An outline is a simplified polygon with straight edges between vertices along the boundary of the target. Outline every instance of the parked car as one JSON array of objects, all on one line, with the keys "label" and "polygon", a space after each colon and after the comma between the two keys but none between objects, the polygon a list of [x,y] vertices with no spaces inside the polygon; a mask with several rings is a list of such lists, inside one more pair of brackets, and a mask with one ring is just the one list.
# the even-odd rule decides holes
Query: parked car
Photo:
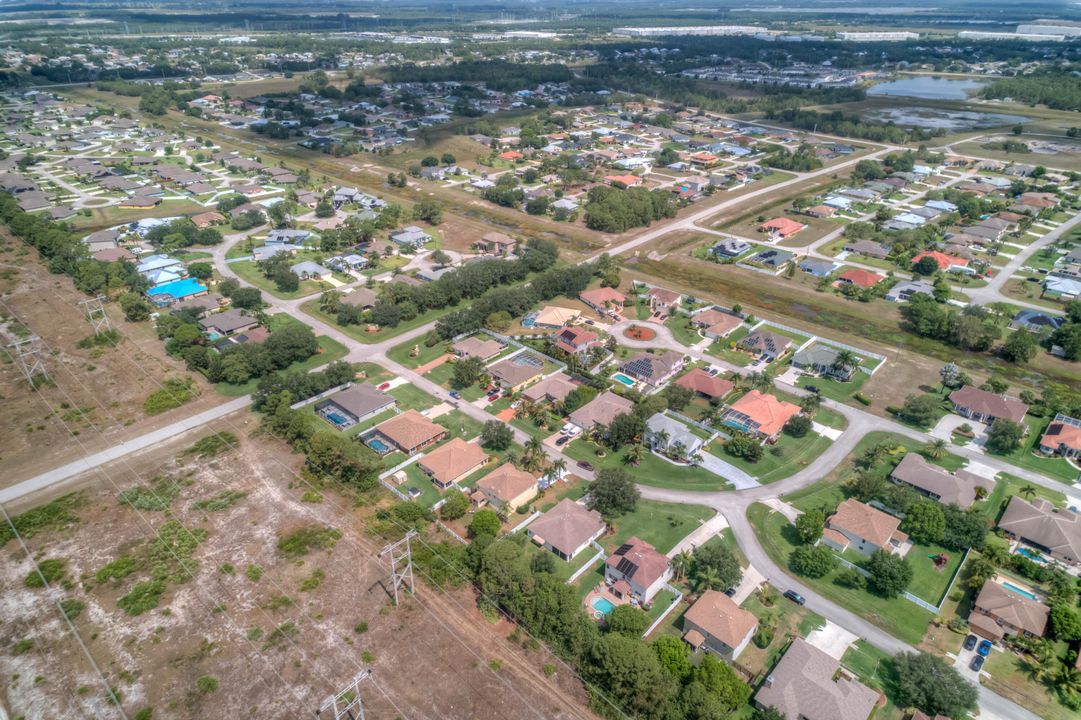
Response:
[{"label": "parked car", "polygon": [[577,462],[577,466],[588,471],[594,471],[594,466],[587,461],[582,460]]},{"label": "parked car", "polygon": [[585,323],[586,325],[593,326],[596,324],[595,321],[586,319]]},{"label": "parked car", "polygon": [[729,597],[733,597],[735,595],[737,588],[735,587],[730,587],[724,591],[724,594]]},{"label": "parked car", "polygon": [[384,391],[389,389],[390,387],[390,382],[384,382],[378,386],[379,391]]},{"label": "parked car", "polygon": [[802,595],[792,590],[789,590],[784,593],[784,597],[799,605],[805,605],[805,600]]},{"label": "parked car", "polygon": [[804,388],[808,391],[815,394],[819,394],[821,392],[819,388],[816,386],[812,385],[808,385]]},{"label": "parked car", "polygon": [[988,640],[982,640],[979,644],[977,651],[978,655],[982,657],[987,657],[990,652],[992,647],[992,643]]},{"label": "parked car", "polygon": [[978,672],[981,670],[984,663],[984,657],[978,655],[973,658],[970,664],[970,667],[973,671]]},{"label": "parked car", "polygon": [[497,393],[492,393],[487,396],[488,401],[490,402],[494,402],[500,398],[500,395]]},{"label": "parked car", "polygon": [[459,391],[452,390],[449,394],[452,398],[456,399],[460,399],[461,395]]},{"label": "parked car", "polygon": [[969,651],[973,650],[976,646],[978,639],[975,635],[971,634],[966,637],[963,646],[964,650]]},{"label": "parked car", "polygon": [[555,442],[555,446],[561,446],[567,443],[571,438],[565,435],[561,435]]}]

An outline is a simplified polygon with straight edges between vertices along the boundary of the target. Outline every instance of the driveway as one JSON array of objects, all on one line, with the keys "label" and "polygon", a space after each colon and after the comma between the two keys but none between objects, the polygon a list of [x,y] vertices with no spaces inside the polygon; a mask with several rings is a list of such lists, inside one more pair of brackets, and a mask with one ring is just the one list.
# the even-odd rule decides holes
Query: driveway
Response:
[{"label": "driveway", "polygon": [[702,453],[701,467],[727,480],[738,490],[743,490],[759,486],[760,484],[754,477],[714,455],[707,453]]},{"label": "driveway", "polygon": [[850,645],[859,638],[853,633],[848,631],[831,621],[827,620],[825,626],[815,630],[808,635],[806,639],[810,644],[826,653],[835,659],[840,660]]},{"label": "driveway", "polygon": [[970,425],[977,439],[984,435],[987,429],[986,425],[964,417],[950,413],[941,418],[935,426],[929,433],[932,437],[945,440],[950,441],[954,430],[966,424]]},{"label": "driveway", "polygon": [[766,582],[766,577],[752,565],[749,565],[743,572],[741,580],[732,598],[737,605],[741,605],[761,585]]},{"label": "driveway", "polygon": [[705,543],[711,538],[730,526],[724,515],[719,512],[688,535],[667,553],[668,558],[674,557],[685,550],[689,551]]}]

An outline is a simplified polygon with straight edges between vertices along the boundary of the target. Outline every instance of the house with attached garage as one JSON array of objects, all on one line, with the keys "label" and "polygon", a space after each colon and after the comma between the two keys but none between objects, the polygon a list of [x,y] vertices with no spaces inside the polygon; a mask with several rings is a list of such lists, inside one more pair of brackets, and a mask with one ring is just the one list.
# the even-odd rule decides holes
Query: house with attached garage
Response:
[{"label": "house with attached garage", "polygon": [[1059,413],[1048,426],[1040,440],[1039,445],[1040,451],[1047,455],[1057,455],[1067,458],[1076,458],[1081,457],[1081,420]]},{"label": "house with attached garage", "polygon": [[888,553],[904,556],[911,547],[907,534],[899,531],[900,519],[852,498],[840,503],[835,513],[827,519],[825,529],[818,542],[841,552],[850,549],[869,557],[876,551],[881,549]]},{"label": "house with attached garage", "polygon": [[523,398],[532,402],[561,402],[574,390],[578,387],[569,376],[562,372],[558,372],[532,385],[521,393]]},{"label": "house with attached garage", "polygon": [[538,479],[530,473],[519,469],[509,462],[507,462],[477,481],[471,498],[476,506],[486,504],[508,512],[527,505],[538,493]]},{"label": "house with attached garage", "polygon": [[488,372],[494,381],[503,389],[513,393],[521,390],[531,383],[539,379],[543,373],[544,362],[535,356],[523,353],[519,355],[502,360],[488,367]]},{"label": "house with attached garage", "polygon": [[722,423],[726,426],[762,439],[771,443],[775,441],[786,423],[802,411],[798,405],[782,401],[771,395],[765,394],[755,389],[748,392],[733,403],[722,418]]},{"label": "house with attached garage", "polygon": [[997,641],[1008,635],[1020,635],[1028,637],[1043,637],[1049,624],[1050,608],[1045,604],[1026,595],[1033,594],[1022,588],[1014,589],[993,579],[985,582],[973,605],[968,621],[970,627],[977,635],[993,641]]},{"label": "house with attached garage", "polygon": [[1030,500],[1012,496],[997,526],[1009,537],[1039,550],[1060,562],[1073,566],[1081,562],[1081,514],[1068,510],[1057,509],[1050,501],[1038,497]]},{"label": "house with attached garage", "polygon": [[360,383],[349,386],[316,403],[314,409],[317,414],[339,429],[345,429],[370,419],[394,407],[396,403],[395,398],[382,392],[372,385]]},{"label": "house with attached garage", "polygon": [[418,226],[407,226],[390,234],[390,240],[398,245],[410,247],[414,249],[421,247],[426,243],[432,240],[431,236]]},{"label": "house with attached garage", "polygon": [[860,361],[857,357],[855,364],[847,365],[842,365],[837,362],[843,352],[840,348],[821,342],[817,342],[812,345],[796,353],[792,359],[792,366],[806,372],[814,372],[821,376],[845,382],[850,381],[858,370]]},{"label": "house with attached garage", "polygon": [[886,300],[892,302],[906,302],[912,298],[915,294],[925,294],[933,296],[934,292],[934,288],[933,284],[923,280],[904,280],[897,283],[889,289],[885,297]]},{"label": "house with attached garage", "polygon": [[570,561],[586,548],[606,531],[607,526],[599,513],[569,499],[564,499],[543,515],[526,527],[526,533],[535,544],[552,552],[565,561]]},{"label": "house with attached garage", "polygon": [[752,332],[737,342],[737,348],[758,357],[772,361],[784,355],[793,344],[792,339],[784,335],[761,329]]},{"label": "house with attached garage", "polygon": [[489,459],[486,453],[478,444],[469,442],[460,437],[456,437],[432,451],[425,454],[418,462],[418,467],[429,476],[439,488],[445,489],[464,479],[485,465]]},{"label": "house with attached garage", "polygon": [[632,412],[634,405],[631,401],[610,391],[605,391],[588,403],[570,414],[568,418],[570,423],[583,431],[587,432],[598,426],[608,426],[616,416]]},{"label": "house with attached garage", "polygon": [[304,261],[291,265],[289,269],[293,272],[302,280],[308,279],[317,281],[321,281],[332,276],[332,272],[328,269],[319,264],[312,261]]},{"label": "house with attached garage", "polygon": [[621,372],[635,379],[656,387],[664,384],[683,368],[685,359],[683,354],[672,350],[668,350],[658,356],[647,353],[642,353],[624,362],[620,367]]},{"label": "house with attached garage", "polygon": [[708,589],[686,612],[683,619],[683,638],[695,652],[702,650],[712,652],[727,662],[734,662],[746,647],[759,625],[755,614],[741,608],[725,593]]},{"label": "house with attached garage", "polygon": [[955,412],[967,418],[983,423],[989,424],[999,419],[1008,420],[1017,423],[1022,423],[1027,412],[1028,405],[1018,400],[1009,399],[971,385],[967,385],[950,393],[949,399]]},{"label": "house with attached garage", "polygon": [[254,328],[260,324],[258,319],[241,310],[231,309],[211,314],[199,320],[198,323],[205,332],[213,332],[222,336],[228,336]]},{"label": "house with attached garage", "polygon": [[641,605],[648,605],[658,593],[672,577],[672,570],[669,559],[648,543],[636,537],[631,537],[605,560],[605,583],[618,598],[636,602]]},{"label": "house with attached garage", "polygon": [[840,661],[797,636],[780,660],[760,686],[753,699],[754,704],[758,709],[774,708],[784,717],[790,720],[867,720],[884,701],[879,692],[863,684],[842,666]]},{"label": "house with attached garage", "polygon": [[678,448],[682,448],[681,455],[686,458],[693,457],[705,444],[705,439],[695,434],[683,423],[662,413],[656,413],[647,420],[644,438],[651,450],[674,454]]},{"label": "house with attached garage", "polygon": [[891,472],[890,478],[900,484],[906,485],[923,495],[946,505],[957,505],[962,508],[969,508],[979,497],[977,488],[982,488],[982,494],[986,495],[994,489],[995,483],[993,479],[989,479],[964,470],[951,473],[939,466],[929,463],[919,453],[909,452]]}]

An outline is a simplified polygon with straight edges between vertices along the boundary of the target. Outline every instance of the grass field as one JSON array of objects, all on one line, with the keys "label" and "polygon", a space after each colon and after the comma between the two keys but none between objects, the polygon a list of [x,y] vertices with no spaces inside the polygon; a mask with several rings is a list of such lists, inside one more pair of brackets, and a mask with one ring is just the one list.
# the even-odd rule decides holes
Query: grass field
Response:
[{"label": "grass field", "polygon": [[392,328],[381,328],[375,332],[366,332],[365,326],[357,325],[342,326],[337,323],[336,317],[322,311],[319,307],[319,299],[313,299],[301,304],[301,310],[305,313],[336,327],[342,332],[357,341],[366,344],[378,343],[397,336],[433,321],[437,320],[453,308],[448,307],[433,309],[417,315],[414,319],[402,322],[397,326]]},{"label": "grass field", "polygon": [[564,452],[573,459],[588,462],[598,469],[606,467],[618,467],[627,470],[637,482],[658,487],[695,490],[718,490],[731,488],[726,480],[700,467],[684,467],[671,464],[648,451],[643,451],[640,464],[636,466],[626,462],[627,451],[625,448],[615,452],[609,452],[603,457],[597,454],[598,446],[588,439],[580,438],[564,446]]},{"label": "grass field", "polygon": [[[766,448],[760,460],[756,463],[750,463],[744,459],[727,454],[717,443],[712,453],[755,477],[762,483],[766,484],[786,478],[809,464],[826,450],[833,443],[830,439],[809,431],[803,438],[795,438],[782,433],[776,445]],[[781,454],[774,454],[777,449]]]},{"label": "grass field", "polygon": [[1081,472],[1066,460],[1059,457],[1047,457],[1038,451],[1040,438],[1050,423],[1050,419],[1027,416],[1024,422],[1028,429],[1028,435],[1022,439],[1020,448],[1006,455],[993,455],[1020,468],[1032,471],[1064,483],[1073,484],[1081,477]]},{"label": "grass field", "polygon": [[716,511],[706,506],[681,504],[639,499],[633,512],[618,518],[613,523],[615,531],[612,535],[601,538],[601,542],[610,553],[633,536],[652,544],[660,553],[666,553],[713,515]]},{"label": "grass field", "polygon": [[228,264],[230,268],[239,277],[246,282],[276,297],[283,299],[295,299],[312,295],[322,291],[323,283],[307,280],[301,281],[297,290],[292,292],[282,292],[278,290],[274,282],[264,276],[257,263],[249,260],[242,260]]}]

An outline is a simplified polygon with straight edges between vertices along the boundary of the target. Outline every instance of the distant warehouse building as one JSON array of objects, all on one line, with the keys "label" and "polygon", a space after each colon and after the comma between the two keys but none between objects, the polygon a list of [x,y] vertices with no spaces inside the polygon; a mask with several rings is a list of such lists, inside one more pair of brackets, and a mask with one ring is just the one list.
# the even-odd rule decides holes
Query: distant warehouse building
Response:
[{"label": "distant warehouse building", "polygon": [[870,32],[841,32],[837,33],[838,38],[845,41],[864,42],[875,42],[916,40],[920,36],[916,33],[904,31],[872,31]]}]

